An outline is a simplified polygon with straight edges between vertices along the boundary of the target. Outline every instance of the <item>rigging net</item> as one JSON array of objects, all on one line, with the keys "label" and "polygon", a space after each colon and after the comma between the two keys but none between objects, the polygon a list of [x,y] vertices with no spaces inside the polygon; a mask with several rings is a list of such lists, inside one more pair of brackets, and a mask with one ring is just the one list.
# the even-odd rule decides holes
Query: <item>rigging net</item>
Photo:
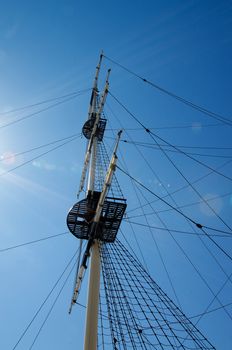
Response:
[{"label": "rigging net", "polygon": [[[118,239],[112,244],[102,243],[100,247],[101,253],[102,277],[102,282],[103,286],[101,295],[102,301],[100,305],[101,322],[99,322],[99,338],[100,348],[117,350],[124,349],[154,349],[158,350],[173,349],[216,349],[193,324],[181,310],[174,303],[149,275],[140,263],[126,248]],[[103,338],[107,340],[103,345]],[[111,335],[111,341],[108,339]]]}]

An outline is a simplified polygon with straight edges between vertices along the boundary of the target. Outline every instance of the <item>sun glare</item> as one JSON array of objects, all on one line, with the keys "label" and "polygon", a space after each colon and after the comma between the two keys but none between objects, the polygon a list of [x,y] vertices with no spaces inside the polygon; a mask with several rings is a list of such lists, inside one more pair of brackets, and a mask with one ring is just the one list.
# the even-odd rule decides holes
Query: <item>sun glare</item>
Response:
[{"label": "sun glare", "polygon": [[15,154],[13,152],[9,151],[6,151],[8,152],[4,152],[0,157],[0,162],[1,160],[2,164],[8,165],[11,165],[15,164],[16,160]]}]

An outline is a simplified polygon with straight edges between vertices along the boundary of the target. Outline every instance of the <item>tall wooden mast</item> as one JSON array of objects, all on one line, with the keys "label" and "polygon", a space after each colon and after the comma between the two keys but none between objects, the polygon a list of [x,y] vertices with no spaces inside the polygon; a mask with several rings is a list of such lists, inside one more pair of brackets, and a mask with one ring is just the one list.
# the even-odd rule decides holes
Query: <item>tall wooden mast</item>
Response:
[{"label": "tall wooden mast", "polygon": [[95,188],[95,180],[98,149],[101,145],[103,139],[106,123],[106,119],[102,118],[102,114],[108,91],[110,70],[108,70],[104,89],[102,94],[99,97],[98,86],[98,78],[103,55],[101,55],[96,71],[89,108],[88,119],[84,125],[82,131],[88,141],[78,194],[78,198],[85,185],[87,172],[88,174],[87,189],[85,198],[74,205],[69,212],[67,218],[67,224],[69,229],[76,237],[80,239],[81,245],[84,238],[88,241],[82,260],[77,272],[74,291],[70,309],[71,312],[72,305],[76,303],[87,266],[88,259],[90,258],[90,268],[85,329],[84,350],[97,350],[98,315],[101,261],[100,256],[101,244],[114,241],[126,208],[126,201],[122,198],[107,197],[116,167],[117,157],[117,150],[121,134],[121,130],[118,134],[112,157],[109,164],[101,190]]},{"label": "tall wooden mast", "polygon": [[[98,319],[99,296],[100,286],[100,241],[94,238],[90,251],[90,269],[89,276],[88,297],[86,315],[85,333],[84,344],[84,350],[97,350],[97,341]],[[93,136],[93,140],[89,173],[87,194],[93,194],[95,189],[94,187],[97,156],[98,138],[95,131]],[[95,124],[97,129],[97,124],[102,112],[108,91],[109,82],[108,82],[110,71],[108,71],[105,87],[100,104],[99,108],[96,113],[96,119]],[[97,224],[99,221],[101,213],[100,208],[97,208],[95,216],[93,222]],[[100,71],[98,69],[97,73]]]}]

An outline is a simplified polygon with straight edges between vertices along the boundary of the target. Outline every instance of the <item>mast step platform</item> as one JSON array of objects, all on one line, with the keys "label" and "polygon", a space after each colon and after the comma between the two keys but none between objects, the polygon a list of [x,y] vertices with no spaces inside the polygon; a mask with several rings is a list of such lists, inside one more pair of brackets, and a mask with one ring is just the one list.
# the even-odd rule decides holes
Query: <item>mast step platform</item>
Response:
[{"label": "mast step platform", "polygon": [[[80,239],[84,239],[89,240],[91,232],[92,232],[91,228],[93,220],[95,215],[98,202],[101,193],[96,191],[92,192],[86,198],[76,203],[70,210],[67,217],[67,225],[71,233],[76,237]],[[125,199],[120,198],[106,197],[102,210],[99,222],[96,226],[96,230],[93,238],[99,239],[101,241],[110,243],[114,242],[124,214],[127,205]]]}]

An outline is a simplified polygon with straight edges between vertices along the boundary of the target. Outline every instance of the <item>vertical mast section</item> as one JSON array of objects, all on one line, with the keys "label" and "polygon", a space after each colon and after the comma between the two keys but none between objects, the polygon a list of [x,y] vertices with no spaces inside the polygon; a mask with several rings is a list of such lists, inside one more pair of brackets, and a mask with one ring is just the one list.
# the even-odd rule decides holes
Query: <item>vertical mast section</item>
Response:
[{"label": "vertical mast section", "polygon": [[[95,78],[94,79],[91,97],[90,100],[90,102],[88,114],[88,120],[95,117],[96,116],[97,108],[97,99],[99,91],[98,90],[98,79],[102,61],[103,55],[103,51],[100,55],[99,62],[96,68]],[[85,178],[84,169],[86,174],[88,164],[86,164],[86,160],[85,158],[84,167],[82,173],[82,175],[79,190],[77,196],[78,198],[80,194],[80,193],[83,189]],[[88,151],[89,145],[87,145],[87,149],[86,156]],[[89,143],[90,145],[90,140]],[[86,170],[85,168],[86,166]]]},{"label": "vertical mast section", "polygon": [[[94,239],[94,236],[90,238],[89,242],[91,245],[91,257],[90,270],[89,281],[88,296],[86,316],[85,337],[84,346],[84,350],[97,350],[97,342],[98,320],[99,297],[100,285],[100,269],[101,265],[100,258],[100,240]],[[105,200],[111,184],[113,175],[115,171],[117,159],[117,155],[116,154],[120,138],[122,131],[118,132],[118,137],[111,160],[108,169],[105,179],[104,184],[98,203],[95,216],[94,217],[92,225],[92,230],[93,234],[96,232],[102,211]]]},{"label": "vertical mast section", "polygon": [[84,350],[97,350],[97,343],[98,321],[99,298],[100,284],[100,270],[101,266],[100,255],[100,241],[97,240],[96,239],[92,245],[91,252],[90,273],[89,276],[88,297],[86,315],[85,333],[84,344]]},{"label": "vertical mast section", "polygon": [[[98,87],[98,79],[102,61],[103,55],[103,50],[100,56],[98,64],[96,68],[95,76],[93,84],[92,91],[88,113],[88,120],[95,117],[96,116],[97,104],[98,92],[99,94]],[[71,313],[72,307],[76,300],[80,286],[82,279],[82,277],[80,277],[80,270],[82,270],[81,272],[81,276],[85,275],[84,274],[84,270],[85,270],[82,266],[80,269],[80,261],[82,250],[82,239],[80,240],[79,249],[79,254],[76,273],[75,283],[74,287],[74,291],[69,311],[69,313]],[[78,192],[77,197],[78,198],[83,188],[85,179],[85,174],[84,176],[82,172],[82,177],[81,182],[83,182],[82,187],[80,183],[80,187]],[[88,150],[88,145],[87,148]]]},{"label": "vertical mast section", "polygon": [[115,198],[111,197],[107,198],[108,192],[110,188],[115,170],[117,160],[117,156],[116,154],[121,134],[121,130],[118,134],[118,138],[114,150],[105,178],[103,187],[101,192],[89,193],[86,198],[76,203],[70,210],[67,217],[67,224],[71,233],[82,241],[84,239],[88,240],[88,242],[80,267],[76,276],[74,291],[69,312],[70,313],[73,305],[76,303],[87,266],[87,262],[90,255],[90,250],[95,240],[99,240],[105,242],[114,242],[126,208],[126,200],[123,198]]},{"label": "vertical mast section", "polygon": [[[91,255],[89,278],[88,297],[86,315],[85,337],[84,344],[84,350],[97,350],[97,342],[98,320],[99,297],[100,291],[100,271],[101,267],[100,254],[100,240],[95,240],[92,244],[90,255]],[[95,174],[96,166],[97,154],[98,138],[95,131],[93,135],[92,147],[93,149],[91,157],[91,161],[89,173],[88,186],[88,193],[94,191]],[[95,122],[95,130],[97,126],[105,103],[108,92],[109,86],[109,78],[110,70],[108,70],[105,87],[100,103]],[[93,232],[99,220],[102,208],[98,207],[94,218],[93,227]],[[90,150],[91,153],[91,147]]]},{"label": "vertical mast section", "polygon": [[[87,197],[89,192],[93,194],[94,190],[95,176],[97,153],[98,140],[99,136],[98,132],[98,127],[100,122],[100,118],[103,110],[107,95],[109,86],[109,81],[110,69],[107,73],[106,80],[104,90],[101,96],[99,104],[97,100],[98,94],[98,86],[97,88],[98,77],[102,59],[102,54],[100,57],[99,63],[96,69],[96,73],[94,81],[94,84],[90,101],[90,105],[88,115],[87,127],[85,130],[86,134],[83,132],[89,140],[87,147],[81,178],[79,189],[77,196],[78,197],[83,190],[85,182],[87,171],[89,166],[88,182],[87,189]],[[88,245],[88,254],[86,251],[84,255],[83,261],[80,267],[78,263],[73,296],[69,311],[71,314],[72,307],[76,302],[78,295],[80,291],[81,284],[84,277],[85,271],[87,267],[86,263],[87,261],[87,253],[89,256],[90,245]],[[82,247],[82,238],[80,241],[80,247]]]},{"label": "vertical mast section", "polygon": [[103,139],[106,123],[106,119],[102,115],[103,109],[106,99],[108,91],[110,70],[108,70],[104,90],[100,97],[97,86],[99,72],[102,59],[101,55],[97,68],[89,106],[88,119],[85,123],[82,129],[83,135],[89,140],[87,146],[78,196],[84,187],[86,176],[88,170],[88,178],[86,198],[78,201],[69,211],[67,218],[67,225],[71,233],[82,242],[83,239],[88,240],[84,255],[76,276],[74,291],[69,312],[70,312],[78,297],[89,257],[91,257],[90,268],[88,297],[86,319],[84,350],[97,350],[98,313],[100,282],[100,243],[114,242],[126,208],[126,200],[122,198],[107,197],[116,167],[117,158],[116,154],[121,133],[119,132],[117,141],[114,150],[105,178],[103,186],[99,193],[99,188],[95,189],[95,176],[97,161],[98,148],[99,144]]},{"label": "vertical mast section", "polygon": [[[82,172],[80,184],[78,193],[77,197],[79,197],[79,195],[82,191],[83,190],[86,177],[87,170],[89,165],[90,159],[91,158],[91,163],[89,172],[88,187],[88,191],[93,191],[95,177],[96,159],[96,153],[97,141],[98,137],[97,132],[98,126],[103,109],[106,99],[108,93],[109,83],[108,79],[109,81],[110,70],[108,70],[105,86],[103,93],[101,97],[99,105],[97,111],[95,116],[94,114],[94,123],[91,132],[90,137],[85,156],[84,164]],[[92,147],[93,149],[93,156],[91,157]]]},{"label": "vertical mast section", "polygon": [[90,102],[90,104],[88,114],[88,119],[90,119],[92,117],[93,113],[96,113],[97,98],[98,94],[98,79],[101,66],[103,55],[103,53],[101,53],[98,65],[97,64],[96,71],[93,85],[92,92]]},{"label": "vertical mast section", "polygon": [[[108,70],[104,91],[102,95],[99,107],[96,114],[95,124],[93,129],[92,136],[93,140],[92,141],[92,148],[91,161],[90,165],[88,183],[87,190],[92,192],[94,191],[95,173],[96,168],[98,139],[97,133],[97,129],[98,125],[103,109],[106,99],[108,93],[109,85],[109,80],[110,70]],[[89,153],[91,153],[91,145],[90,143]],[[90,141],[91,143],[91,138]]]}]

